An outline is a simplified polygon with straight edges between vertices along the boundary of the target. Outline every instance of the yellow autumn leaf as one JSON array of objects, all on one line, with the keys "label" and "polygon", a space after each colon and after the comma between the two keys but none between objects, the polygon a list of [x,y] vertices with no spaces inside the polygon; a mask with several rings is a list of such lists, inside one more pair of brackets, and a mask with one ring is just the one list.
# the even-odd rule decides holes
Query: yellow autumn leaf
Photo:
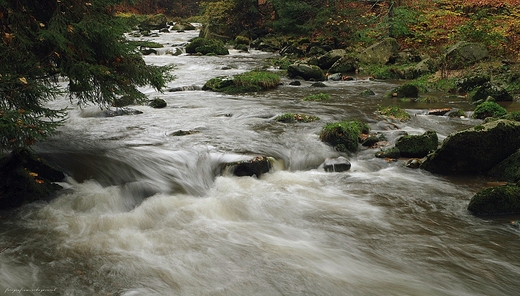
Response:
[{"label": "yellow autumn leaf", "polygon": [[29,175],[32,177],[37,177],[38,175],[38,173],[34,172],[29,172]]},{"label": "yellow autumn leaf", "polygon": [[28,83],[25,77],[21,77],[20,76],[19,81],[26,85],[28,84]]}]

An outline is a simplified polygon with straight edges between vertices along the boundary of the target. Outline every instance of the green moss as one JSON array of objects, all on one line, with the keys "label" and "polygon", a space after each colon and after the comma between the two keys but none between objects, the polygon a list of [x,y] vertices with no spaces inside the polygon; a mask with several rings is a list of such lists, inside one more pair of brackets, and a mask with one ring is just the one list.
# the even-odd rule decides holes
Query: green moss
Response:
[{"label": "green moss", "polygon": [[210,79],[205,84],[202,89],[233,94],[234,93],[257,92],[275,88],[280,84],[280,78],[277,74],[264,71],[251,71],[245,73],[236,75],[232,78],[228,77],[218,77]]},{"label": "green moss", "polygon": [[214,39],[210,39],[198,37],[192,40],[186,47],[186,52],[191,54],[198,53],[204,55],[212,54],[219,55],[226,55],[230,53],[224,45],[222,41]]},{"label": "green moss", "polygon": [[438,146],[438,137],[435,131],[428,131],[421,135],[407,135],[400,138],[396,140],[395,146],[400,150],[402,157],[418,157],[420,158],[425,156],[429,153],[435,150]]},{"label": "green moss", "polygon": [[319,94],[310,95],[303,98],[304,101],[326,101],[330,100],[330,96],[329,94],[321,93],[317,93]]},{"label": "green moss", "polygon": [[484,189],[473,196],[468,206],[468,210],[476,215],[493,215],[516,214],[520,213],[520,187],[514,186],[501,186],[497,187],[493,187]]},{"label": "green moss", "polygon": [[520,121],[520,111],[513,111],[515,112],[511,112],[507,114],[504,118],[505,119],[517,121]]},{"label": "green moss", "polygon": [[380,114],[380,115],[392,118],[398,119],[402,121],[406,121],[410,119],[411,118],[409,114],[404,110],[401,108],[397,106],[392,106],[384,107],[378,106],[378,111],[376,112]]},{"label": "green moss", "polygon": [[490,102],[484,102],[477,106],[477,107],[474,111],[472,117],[478,119],[484,119],[488,117],[495,117],[495,118],[503,116],[507,114],[507,113],[506,109],[502,107],[498,104],[494,102],[488,101]]},{"label": "green moss", "polygon": [[288,123],[301,122],[313,122],[319,120],[320,120],[320,118],[316,116],[314,116],[303,114],[286,113],[275,118],[275,121]]},{"label": "green moss", "polygon": [[327,123],[322,129],[320,136],[320,140],[329,144],[335,147],[338,151],[345,152],[356,152],[358,149],[358,144],[360,140],[361,134],[368,134],[370,130],[368,125],[357,120],[345,121],[333,123]]}]

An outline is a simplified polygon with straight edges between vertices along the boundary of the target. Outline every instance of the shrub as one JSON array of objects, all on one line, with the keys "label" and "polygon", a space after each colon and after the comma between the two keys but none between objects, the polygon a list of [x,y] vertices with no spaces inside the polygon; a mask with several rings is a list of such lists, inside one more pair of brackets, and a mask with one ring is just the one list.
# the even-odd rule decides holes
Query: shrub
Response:
[{"label": "shrub", "polygon": [[484,119],[488,117],[500,117],[506,115],[507,113],[506,109],[494,102],[488,101],[489,102],[484,102],[477,106],[473,113],[472,117],[478,119]]},{"label": "shrub", "polygon": [[320,136],[320,140],[329,144],[335,147],[338,151],[345,152],[356,152],[358,148],[359,141],[362,134],[368,134],[370,130],[368,125],[357,120],[353,120],[351,121],[345,121],[333,123],[327,123],[322,129]]}]

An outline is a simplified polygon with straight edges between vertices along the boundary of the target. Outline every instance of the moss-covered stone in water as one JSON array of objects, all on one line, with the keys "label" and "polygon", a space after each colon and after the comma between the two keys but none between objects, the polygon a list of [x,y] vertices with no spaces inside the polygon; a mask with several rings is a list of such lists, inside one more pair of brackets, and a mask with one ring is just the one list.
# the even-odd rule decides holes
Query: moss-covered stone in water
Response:
[{"label": "moss-covered stone in water", "polygon": [[300,114],[288,113],[275,117],[275,121],[288,123],[303,122],[313,122],[319,120],[320,120],[320,118],[316,116],[307,115],[305,114]]},{"label": "moss-covered stone in water", "polygon": [[494,102],[488,101],[489,102],[484,102],[477,106],[477,107],[474,111],[472,117],[478,119],[484,119],[488,117],[495,117],[495,118],[503,116],[507,114],[507,112],[505,108]]},{"label": "moss-covered stone in water", "polygon": [[495,215],[516,214],[520,213],[520,187],[516,186],[511,186],[503,186],[487,188],[474,195],[468,206],[469,211],[476,215]]},{"label": "moss-covered stone in water", "polygon": [[513,182],[518,182],[520,179],[520,149],[514,153],[504,160],[492,168],[487,174],[491,176],[499,179],[504,181]]},{"label": "moss-covered stone in water", "polygon": [[402,121],[406,121],[410,119],[411,117],[406,111],[401,108],[397,106],[393,106],[383,107],[379,106],[378,111],[377,111],[380,115],[392,118],[398,119]]},{"label": "moss-covered stone in water", "polygon": [[224,77],[220,76],[222,77],[216,77],[211,79],[206,82],[202,88],[202,90],[208,90],[215,91],[219,92],[224,91],[229,88],[234,86],[234,84],[233,80],[229,77]]},{"label": "moss-covered stone in water", "polygon": [[401,156],[406,157],[416,157],[420,158],[426,156],[429,152],[433,151],[437,148],[438,144],[438,137],[435,131],[428,131],[421,135],[406,135],[401,137],[396,141],[395,146],[400,150]]},{"label": "moss-covered stone in water", "polygon": [[220,55],[225,55],[229,54],[229,52],[222,42],[218,40],[202,38],[198,37],[191,41],[186,47],[186,52],[194,54],[195,53],[199,53],[203,55],[213,54]]},{"label": "moss-covered stone in water", "polygon": [[356,120],[350,121],[345,121],[333,123],[329,123],[324,126],[320,134],[320,139],[325,142],[333,146],[338,150],[344,152],[355,152],[358,150],[358,146],[361,134],[368,134],[370,130],[367,124]]},{"label": "moss-covered stone in water", "polygon": [[410,83],[406,83],[398,87],[391,91],[388,95],[389,97],[404,98],[417,98],[419,95],[419,88],[415,85]]}]

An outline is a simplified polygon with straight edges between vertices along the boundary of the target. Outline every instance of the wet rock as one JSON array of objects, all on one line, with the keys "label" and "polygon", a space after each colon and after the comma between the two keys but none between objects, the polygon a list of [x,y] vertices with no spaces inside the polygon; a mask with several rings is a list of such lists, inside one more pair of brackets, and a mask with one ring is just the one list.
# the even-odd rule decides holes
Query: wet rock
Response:
[{"label": "wet rock", "polygon": [[446,51],[445,58],[445,64],[447,69],[451,70],[462,69],[484,59],[489,57],[489,53],[485,45],[480,43],[474,43],[461,41],[451,47]]},{"label": "wet rock", "polygon": [[419,95],[419,88],[413,84],[407,83],[396,88],[391,91],[389,96],[397,98],[417,98]]},{"label": "wet rock", "polygon": [[378,158],[386,158],[397,159],[401,157],[401,155],[399,149],[395,147],[391,147],[380,151],[374,154]]},{"label": "wet rock", "polygon": [[253,176],[260,177],[261,175],[269,172],[272,166],[269,158],[265,156],[258,156],[250,160],[243,161],[232,163],[227,163],[222,165],[222,170],[230,173],[235,176]]},{"label": "wet rock", "polygon": [[460,79],[455,82],[455,86],[458,88],[458,92],[468,92],[476,88],[481,86],[490,81],[490,77],[478,74],[473,76],[465,77]]},{"label": "wet rock", "polygon": [[301,86],[301,82],[299,81],[291,81],[289,84],[289,85],[294,86]]},{"label": "wet rock", "polygon": [[359,94],[362,96],[374,96],[375,94],[375,92],[369,89],[367,89],[363,91]]},{"label": "wet rock", "polygon": [[341,73],[339,74],[347,73],[351,73],[355,72],[358,67],[358,63],[356,59],[352,58],[353,57],[344,56],[338,60],[328,69],[328,73],[334,74],[335,73]]},{"label": "wet rock", "polygon": [[330,51],[319,57],[317,61],[320,68],[326,70],[332,67],[338,60],[347,55],[346,51],[342,49],[336,49],[331,51]]},{"label": "wet rock", "polygon": [[511,182],[516,182],[520,181],[520,150],[518,150],[495,166],[488,172],[488,176],[489,175],[500,180]]},{"label": "wet rock", "polygon": [[509,92],[503,88],[494,84],[490,82],[487,82],[482,85],[476,88],[476,91],[472,92],[469,97],[472,102],[475,102],[481,100],[485,100],[489,97],[492,97],[496,101],[513,101],[513,98]]},{"label": "wet rock", "polygon": [[452,108],[440,108],[438,109],[429,109],[428,111],[428,115],[444,116],[445,115],[449,112],[452,111]]},{"label": "wet rock", "polygon": [[327,85],[321,82],[314,82],[316,83],[312,83],[311,86],[312,87],[327,87]]},{"label": "wet rock", "polygon": [[348,171],[351,167],[351,163],[344,157],[341,156],[336,158],[331,159],[327,159],[323,164],[323,167],[326,172],[341,172]]},{"label": "wet rock", "polygon": [[475,215],[497,215],[516,214],[520,214],[520,187],[516,186],[507,185],[505,186],[500,186],[487,188],[478,192],[478,193],[473,196],[468,206],[468,210]]},{"label": "wet rock", "polygon": [[300,63],[296,63],[289,66],[287,70],[288,75],[290,78],[301,77],[305,80],[322,81],[326,80],[326,78],[322,70],[317,66]]},{"label": "wet rock", "polygon": [[165,108],[167,105],[166,101],[163,99],[159,98],[155,98],[149,102],[149,106],[156,109]]},{"label": "wet rock", "polygon": [[101,113],[99,117],[112,117],[130,115],[135,115],[142,114],[143,112],[132,108],[124,107],[122,108],[116,108],[116,110],[108,109],[110,110],[105,110]]},{"label": "wet rock", "polygon": [[0,210],[4,210],[18,207],[24,204],[40,200],[47,200],[53,197],[56,192],[63,188],[54,182],[64,181],[65,174],[52,167],[37,156],[24,149],[20,151],[15,151],[0,160]]},{"label": "wet rock", "polygon": [[342,80],[342,76],[341,73],[336,73],[329,75],[327,78],[327,80],[334,81],[340,81]]},{"label": "wet rock", "polygon": [[421,135],[406,135],[401,137],[397,139],[395,145],[399,150],[402,157],[416,157],[421,158],[425,156],[432,151],[434,151],[438,146],[438,137],[435,131],[428,131]]},{"label": "wet rock", "polygon": [[420,159],[414,158],[413,159],[409,159],[409,160],[405,162],[405,167],[413,169],[415,169],[419,168],[421,163]]},{"label": "wet rock", "polygon": [[359,54],[357,57],[360,62],[364,64],[370,64],[385,65],[389,63],[396,58],[398,54],[399,46],[395,38],[386,38],[386,39],[369,47]]},{"label": "wet rock", "polygon": [[454,133],[448,136],[434,153],[428,155],[427,159],[422,163],[421,168],[434,173],[445,174],[474,174],[485,173],[512,154],[520,148],[520,122],[505,120],[497,120]]},{"label": "wet rock", "polygon": [[174,132],[170,135],[175,136],[183,136],[190,135],[198,133],[200,133],[200,131],[189,130],[185,131],[184,130],[181,130]]}]

